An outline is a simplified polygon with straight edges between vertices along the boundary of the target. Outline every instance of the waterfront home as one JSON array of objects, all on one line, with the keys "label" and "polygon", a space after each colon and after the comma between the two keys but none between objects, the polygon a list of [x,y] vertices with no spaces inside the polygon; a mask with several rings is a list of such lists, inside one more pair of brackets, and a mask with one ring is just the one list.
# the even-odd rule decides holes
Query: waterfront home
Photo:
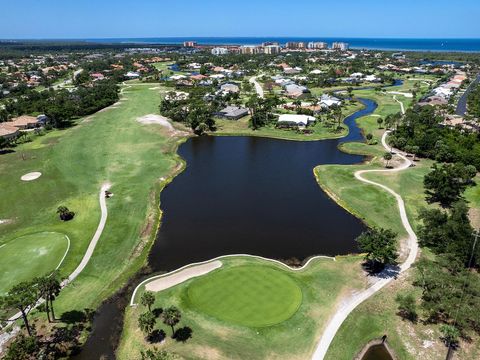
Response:
[{"label": "waterfront home", "polygon": [[20,133],[19,128],[12,125],[8,122],[0,123],[0,138],[1,138],[8,141],[16,139],[19,135]]},{"label": "waterfront home", "polygon": [[306,115],[288,114],[281,114],[278,119],[277,124],[278,126],[287,127],[305,127],[310,124],[314,123],[316,121],[315,117]]},{"label": "waterfront home", "polygon": [[340,106],[342,102],[341,101],[341,100],[337,98],[327,94],[323,94],[320,99],[320,105],[324,108],[328,108],[332,106]]},{"label": "waterfront home", "polygon": [[228,106],[226,107],[215,114],[216,115],[223,118],[231,120],[237,120],[243,117],[248,115],[249,112],[247,108],[240,107],[234,106]]}]

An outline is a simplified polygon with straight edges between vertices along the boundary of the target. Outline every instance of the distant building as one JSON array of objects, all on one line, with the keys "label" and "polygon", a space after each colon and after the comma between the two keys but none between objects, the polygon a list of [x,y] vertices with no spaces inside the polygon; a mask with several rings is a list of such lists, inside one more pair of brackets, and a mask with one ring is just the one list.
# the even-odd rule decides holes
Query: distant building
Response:
[{"label": "distant building", "polygon": [[287,42],[286,44],[286,48],[292,50],[297,50],[306,49],[306,43],[304,42]]},{"label": "distant building", "polygon": [[263,47],[265,55],[266,54],[271,54],[269,55],[275,54],[279,54],[281,51],[281,47],[278,45],[268,45]]},{"label": "distant building", "polygon": [[328,48],[328,44],[325,42],[309,42],[307,46],[309,48],[307,49],[317,50],[326,49]]},{"label": "distant building", "polygon": [[273,42],[264,42],[262,43],[262,47],[265,47],[273,45],[277,46],[281,45],[277,42],[271,41]]},{"label": "distant building", "polygon": [[264,51],[263,50],[261,47],[250,45],[245,45],[240,47],[240,50],[242,54],[258,54]]},{"label": "distant building", "polygon": [[248,115],[249,112],[247,108],[240,107],[234,106],[228,106],[216,113],[217,116],[232,120],[237,120],[243,117]]},{"label": "distant building", "polygon": [[348,50],[349,46],[349,44],[344,42],[334,42],[332,45],[332,49],[335,50],[345,51]]},{"label": "distant building", "polygon": [[229,53],[229,50],[226,48],[218,47],[216,47],[211,50],[211,54],[214,55],[218,56],[221,55],[225,55]]},{"label": "distant building", "polygon": [[197,42],[193,41],[185,41],[183,44],[184,47],[187,47],[192,48],[197,46]]}]

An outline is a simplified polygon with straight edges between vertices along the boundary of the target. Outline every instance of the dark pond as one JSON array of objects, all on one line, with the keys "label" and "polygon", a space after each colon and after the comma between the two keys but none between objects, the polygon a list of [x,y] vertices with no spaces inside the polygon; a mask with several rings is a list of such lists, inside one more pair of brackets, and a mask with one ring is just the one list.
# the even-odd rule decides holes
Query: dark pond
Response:
[{"label": "dark pond", "polygon": [[[348,254],[357,250],[354,240],[365,227],[361,222],[337,205],[320,189],[313,175],[313,168],[320,164],[352,164],[362,162],[363,156],[345,154],[337,148],[340,143],[348,141],[359,141],[364,138],[355,123],[356,119],[372,113],[378,105],[373,101],[362,98],[365,108],[346,118],[345,122],[350,130],[349,135],[342,139],[307,142],[288,141],[248,137],[203,137],[190,139],[179,148],[179,154],[187,161],[187,168],[161,193],[161,207],[164,212],[161,229],[149,257],[149,263],[154,272],[172,270],[192,262],[207,260],[220,255],[245,253],[280,259],[296,257],[300,259],[319,254],[326,255]],[[131,291],[124,289],[99,308],[93,324],[93,330],[81,353],[75,357],[76,360],[113,359],[123,321],[123,309],[126,305]]]},{"label": "dark pond", "polygon": [[393,359],[390,354],[386,348],[383,344],[379,344],[381,345],[375,345],[371,346],[362,358],[362,360],[393,360]]},{"label": "dark pond", "polygon": [[361,162],[364,157],[345,153],[337,150],[341,141],[361,139],[361,135],[353,123],[360,115],[372,112],[375,107],[375,102],[365,100],[366,109],[345,120],[351,128],[350,135],[345,139],[308,142],[289,141],[252,137],[199,137],[189,140],[179,148],[179,154],[186,160],[187,168],[161,193],[161,206],[164,211],[161,228],[149,257],[149,263],[154,271],[173,270],[189,263],[210,259],[224,254],[252,254],[279,259],[297,258],[303,259],[316,254],[329,255],[346,254],[358,251],[354,240],[364,228],[363,223],[335,203],[319,188],[312,169],[319,164],[351,164]]}]

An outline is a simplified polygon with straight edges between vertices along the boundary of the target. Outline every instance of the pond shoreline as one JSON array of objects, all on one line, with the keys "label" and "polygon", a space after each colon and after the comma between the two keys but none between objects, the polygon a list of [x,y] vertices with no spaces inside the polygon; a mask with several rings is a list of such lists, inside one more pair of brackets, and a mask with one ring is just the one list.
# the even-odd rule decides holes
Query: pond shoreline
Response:
[{"label": "pond shoreline", "polygon": [[[84,355],[106,355],[105,359],[115,358],[115,351],[119,343],[123,326],[125,308],[128,303],[127,295],[132,291],[134,284],[151,275],[159,271],[152,272],[149,268],[148,264],[139,270],[124,286],[111,297],[103,302],[97,311],[97,315],[93,322],[92,331],[80,353],[73,358],[78,360],[89,359]],[[365,106],[345,118],[344,123],[350,118],[355,117],[352,124],[347,124],[349,133],[340,139],[345,139],[345,142],[352,140],[348,139],[352,134],[352,129],[356,129],[363,139],[362,131],[355,122],[357,118],[366,116],[374,111],[377,105],[375,101],[364,99],[359,99]],[[190,138],[185,136],[177,141],[175,150],[181,165],[160,187],[160,192],[175,178],[186,169],[186,160],[178,154],[178,150],[179,146]],[[159,214],[158,225],[156,231],[158,233],[162,224],[163,212],[161,208],[161,201],[159,200],[157,204],[159,209]],[[101,329],[106,327],[100,325],[106,321],[109,325],[103,336],[97,335],[95,330]],[[374,108],[365,112],[366,103],[363,101],[370,101],[375,104]],[[149,241],[148,248],[150,254],[157,239],[153,239],[153,241]],[[107,315],[112,315],[111,309],[117,308],[112,317],[102,319],[102,314]],[[307,263],[315,256],[308,256],[301,263]],[[331,199],[340,207],[346,208],[335,199]],[[278,139],[299,142],[303,140],[294,139]],[[316,141],[321,142],[329,139],[315,140],[307,139],[308,142]],[[104,340],[109,332],[108,338],[112,340],[108,344]],[[107,351],[95,351],[100,349],[96,346],[103,343],[100,347]],[[94,352],[89,351],[88,348],[96,348]],[[343,151],[339,146],[343,143],[338,143],[339,151]],[[267,136],[266,138],[275,139],[279,138]],[[234,136],[228,135],[218,134],[217,136]],[[322,189],[330,199],[332,197]],[[365,156],[363,162],[368,160]],[[359,217],[355,214],[351,214],[357,217]],[[354,140],[352,141],[359,141],[359,139]]]}]

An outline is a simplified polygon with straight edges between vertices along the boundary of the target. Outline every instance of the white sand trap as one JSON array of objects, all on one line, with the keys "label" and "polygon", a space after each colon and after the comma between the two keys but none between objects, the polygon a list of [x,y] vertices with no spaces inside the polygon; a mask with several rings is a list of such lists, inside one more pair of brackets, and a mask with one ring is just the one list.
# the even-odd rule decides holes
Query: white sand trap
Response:
[{"label": "white sand trap", "polygon": [[138,118],[136,119],[139,123],[144,124],[158,124],[165,127],[169,130],[171,131],[175,131],[174,127],[172,125],[169,121],[169,119],[163,116],[159,115],[150,114]]},{"label": "white sand trap", "polygon": [[413,98],[413,94],[411,93],[398,92],[394,91],[390,91],[387,93],[397,95],[401,95],[406,97],[409,98]]},{"label": "white sand trap", "polygon": [[43,174],[40,172],[30,172],[32,173],[28,173],[22,176],[21,179],[23,181],[32,181],[37,179]]},{"label": "white sand trap", "polygon": [[9,223],[12,221],[9,219],[0,219],[0,225]]},{"label": "white sand trap", "polygon": [[158,292],[169,288],[175,286],[188,280],[192,278],[204,275],[222,266],[222,262],[218,260],[204,264],[189,267],[182,270],[176,272],[170,275],[163,276],[146,284],[145,287],[148,291]]}]

